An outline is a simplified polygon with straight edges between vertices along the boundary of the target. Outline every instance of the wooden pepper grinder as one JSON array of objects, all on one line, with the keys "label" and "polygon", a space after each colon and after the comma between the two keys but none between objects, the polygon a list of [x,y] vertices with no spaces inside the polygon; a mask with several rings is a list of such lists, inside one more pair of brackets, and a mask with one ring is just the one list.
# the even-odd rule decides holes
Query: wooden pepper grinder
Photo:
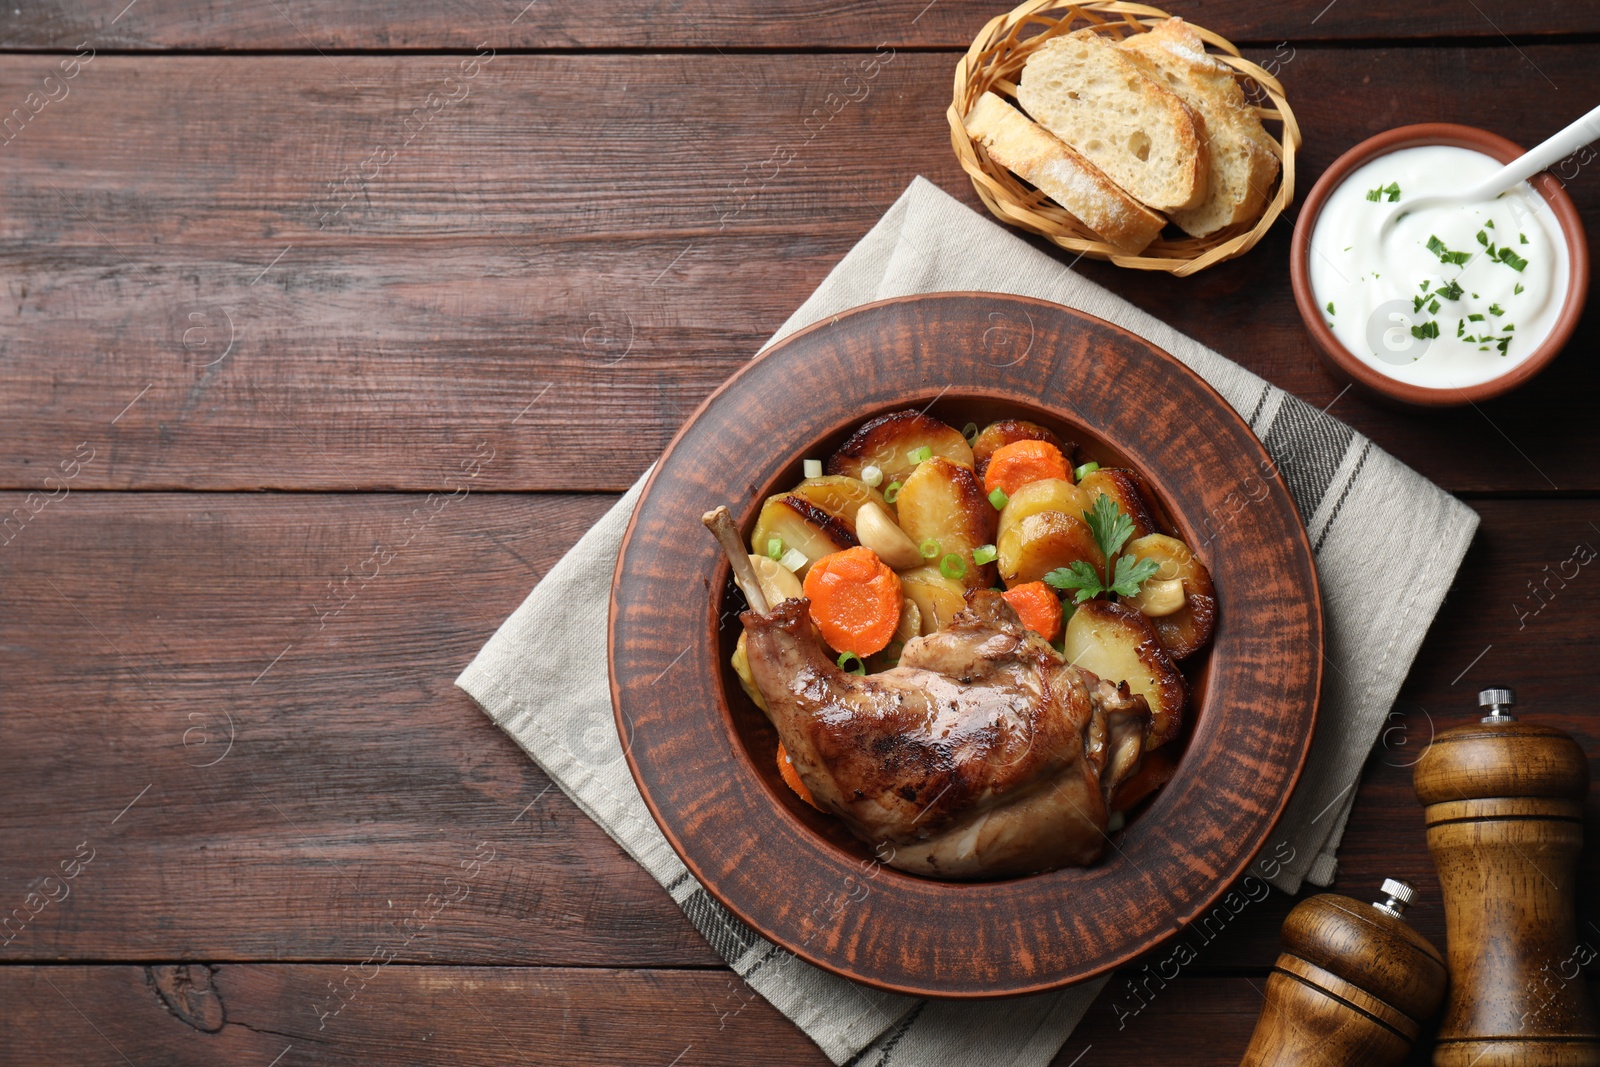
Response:
[{"label": "wooden pepper grinder", "polygon": [[1440,1067],[1600,1067],[1600,1028],[1576,963],[1592,957],[1593,949],[1577,933],[1575,906],[1576,869],[1582,845],[1582,809],[1589,782],[1585,752],[1570,736],[1553,728],[1519,721],[1504,709],[1516,702],[1510,689],[1487,689],[1479,694],[1479,704],[1491,710],[1480,722],[1443,731],[1415,765],[1415,788],[1426,809],[1428,843],[1439,871],[1444,901],[1451,991],[1432,1063]]},{"label": "wooden pepper grinder", "polygon": [[1444,961],[1436,949],[1403,920],[1401,913],[1413,898],[1413,888],[1403,881],[1384,880],[1385,901],[1369,905],[1338,894],[1321,894],[1303,901],[1290,912],[1281,931],[1283,951],[1267,981],[1264,1006],[1241,1067],[1388,1067],[1402,1063],[1421,1029],[1436,1014],[1447,984]]}]

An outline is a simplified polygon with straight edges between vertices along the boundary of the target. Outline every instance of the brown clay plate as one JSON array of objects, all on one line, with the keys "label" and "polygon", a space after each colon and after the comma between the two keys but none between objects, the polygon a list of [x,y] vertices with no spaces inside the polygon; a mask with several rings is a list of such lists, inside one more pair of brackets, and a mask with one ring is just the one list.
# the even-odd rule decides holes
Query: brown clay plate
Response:
[{"label": "brown clay plate", "polygon": [[[614,708],[631,771],[658,825],[699,883],[750,927],[802,959],[878,988],[919,995],[969,998],[1040,992],[1105,973],[1175,934],[1220,897],[1262,846],[1298,778],[1314,727],[1322,664],[1322,616],[1311,552],[1297,512],[1264,448],[1225,401],[1196,375],[1142,338],[1088,315],[1034,299],[956,292],[890,300],[858,308],[795,334],[751,362],[708,398],[671,443],[643,491],[619,554],[610,613],[610,672]],[[727,662],[740,627],[727,562],[699,520],[704,511],[726,502],[747,536],[764,497],[798,483],[804,457],[823,458],[863,420],[906,407],[925,408],[957,426],[1007,414],[1041,421],[1103,465],[1131,465],[1144,476],[1161,524],[1191,545],[1212,570],[1220,602],[1213,647],[1189,664],[1194,728],[1175,777],[1145,812],[1119,832],[1099,865],[991,882],[943,882],[885,868],[835,820],[806,808],[781,782],[774,763],[776,733],[740,689]]]}]

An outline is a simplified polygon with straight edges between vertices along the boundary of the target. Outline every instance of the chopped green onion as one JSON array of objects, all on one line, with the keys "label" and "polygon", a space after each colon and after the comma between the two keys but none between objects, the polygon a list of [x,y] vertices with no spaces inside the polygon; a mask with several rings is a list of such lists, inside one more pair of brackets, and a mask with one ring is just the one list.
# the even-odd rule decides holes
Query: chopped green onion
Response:
[{"label": "chopped green onion", "polygon": [[980,431],[976,423],[970,422],[965,425],[962,431],[964,439],[970,444],[976,439]]},{"label": "chopped green onion", "polygon": [[876,488],[882,483],[883,477],[883,473],[881,469],[874,465],[868,465],[861,470],[861,480],[871,488]]},{"label": "chopped green onion", "polygon": [[803,476],[807,479],[821,478],[823,474],[822,464],[820,460],[812,459],[805,459],[803,462]]},{"label": "chopped green onion", "polygon": [[772,537],[768,539],[766,547],[766,553],[769,558],[775,561],[779,560],[782,556],[784,551],[784,546],[782,540],[776,537]]},{"label": "chopped green onion", "polygon": [[781,566],[792,572],[796,572],[810,562],[808,557],[797,549],[789,548],[778,561]]},{"label": "chopped green onion", "polygon": [[940,571],[943,576],[952,580],[959,580],[965,577],[967,569],[966,562],[957,553],[949,553],[942,558],[940,564]]},{"label": "chopped green onion", "polygon": [[899,481],[892,481],[883,492],[883,496],[886,503],[893,504],[897,501],[898,493],[902,486]]},{"label": "chopped green onion", "polygon": [[931,537],[921,542],[919,550],[923,558],[928,559],[932,559],[940,556],[941,548],[939,542]]},{"label": "chopped green onion", "polygon": [[1090,461],[1076,468],[1073,473],[1075,481],[1080,481],[1089,474],[1100,469],[1100,465],[1094,461]]},{"label": "chopped green onion", "polygon": [[909,458],[915,463],[921,463],[929,460],[932,456],[932,447],[924,445],[914,450],[910,453]]},{"label": "chopped green onion", "polygon": [[983,545],[973,550],[972,556],[975,563],[979,565],[987,564],[996,560],[997,556],[997,551],[995,545]]},{"label": "chopped green onion", "polygon": [[[859,676],[864,676],[866,672],[865,664],[861,657],[852,652],[843,652],[836,661],[840,669]],[[851,661],[854,661],[854,666],[850,666]]]},{"label": "chopped green onion", "polygon": [[1009,498],[1003,488],[997,487],[988,494],[988,498],[992,505],[997,510],[1003,510],[1009,502]]}]

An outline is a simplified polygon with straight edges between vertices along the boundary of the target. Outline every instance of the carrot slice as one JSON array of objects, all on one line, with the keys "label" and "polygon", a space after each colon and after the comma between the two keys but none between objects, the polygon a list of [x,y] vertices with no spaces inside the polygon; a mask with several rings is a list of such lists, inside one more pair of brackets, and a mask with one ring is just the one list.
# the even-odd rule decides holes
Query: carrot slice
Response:
[{"label": "carrot slice", "polygon": [[808,805],[819,811],[825,811],[815,801],[808,788],[800,778],[790,759],[784,746],[780,740],[777,750],[777,765],[783,781]]},{"label": "carrot slice", "polygon": [[1061,479],[1071,481],[1071,471],[1061,450],[1049,442],[1032,440],[1022,440],[1003,446],[992,453],[984,477],[985,490],[991,493],[997,488],[1002,489],[1008,496],[1027,483],[1047,479]]},{"label": "carrot slice", "polygon": [[1058,594],[1043,581],[1034,581],[1017,586],[1002,593],[1002,597],[1015,611],[1025,626],[1039,633],[1048,641],[1054,641],[1060,636],[1063,618],[1063,612]]},{"label": "carrot slice", "polygon": [[813,563],[804,580],[803,590],[810,603],[810,614],[828,645],[839,652],[851,652],[863,658],[886,647],[897,628],[902,608],[901,580],[872,550],[864,547],[854,547],[824,556]]}]

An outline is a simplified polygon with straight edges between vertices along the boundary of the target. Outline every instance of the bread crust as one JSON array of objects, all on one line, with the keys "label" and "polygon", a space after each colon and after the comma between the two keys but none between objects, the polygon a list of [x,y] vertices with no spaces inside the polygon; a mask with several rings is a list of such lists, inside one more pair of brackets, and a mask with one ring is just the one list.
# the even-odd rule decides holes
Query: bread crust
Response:
[{"label": "bread crust", "polygon": [[1272,142],[1242,91],[1231,69],[1206,52],[1204,42],[1181,18],[1169,18],[1145,33],[1126,38],[1118,47],[1203,117],[1208,145],[1208,196],[1195,207],[1171,212],[1172,221],[1192,236],[1203,237],[1230,226],[1255,221],[1262,214],[1281,165]]},{"label": "bread crust", "polygon": [[1081,155],[991,91],[983,93],[963,120],[968,134],[983,146],[992,159],[1047,194],[1052,200],[1121,252],[1135,255],[1149,245],[1165,225],[1166,219],[1142,204]]},{"label": "bread crust", "polygon": [[1029,116],[1089,160],[1143,204],[1156,210],[1181,211],[1199,207],[1207,199],[1210,164],[1204,118],[1113,42],[1091,30],[1081,30],[1045,42],[1026,60],[1019,85],[1018,100]]}]

